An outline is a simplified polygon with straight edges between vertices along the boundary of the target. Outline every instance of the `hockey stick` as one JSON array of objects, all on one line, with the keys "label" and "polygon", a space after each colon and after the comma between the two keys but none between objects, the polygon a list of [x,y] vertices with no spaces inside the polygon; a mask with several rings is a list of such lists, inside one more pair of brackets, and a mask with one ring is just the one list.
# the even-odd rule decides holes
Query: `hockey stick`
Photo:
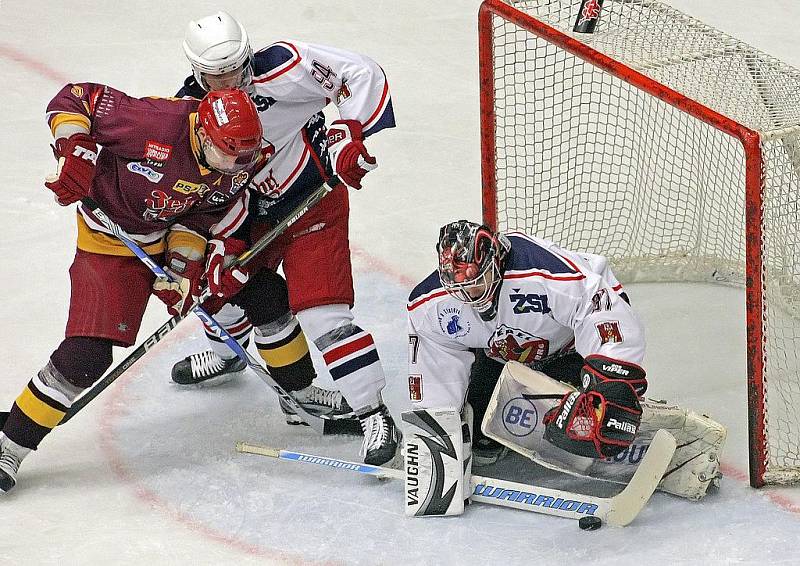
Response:
[{"label": "hockey stick", "polygon": [[[156,344],[162,340],[186,315],[177,314],[160,327],[112,371],[96,383],[74,402],[59,424],[63,425],[95,398]],[[262,237],[251,247],[234,260],[232,266],[244,266],[317,203],[329,192],[342,182],[335,176],[315,190],[282,221]],[[194,310],[208,295],[207,290],[201,294],[201,298],[193,304],[190,310]],[[96,209],[96,205],[86,205]],[[0,421],[4,420],[2,414],[0,414]]]},{"label": "hockey stick", "polygon": [[[187,316],[178,314],[167,321],[110,372],[86,391],[73,403],[59,424],[63,425],[95,398],[154,346],[160,341]],[[232,265],[245,265],[316,204],[329,192],[342,183],[337,176],[333,176],[314,191],[290,213],[287,217],[261,238],[248,250],[238,257]],[[336,432],[332,420],[316,417],[323,420],[321,425],[324,433]],[[105,216],[94,201],[87,198],[85,204],[91,208],[99,210],[109,222],[113,222]],[[9,411],[0,411],[0,430],[9,416]],[[201,299],[192,305],[192,311],[208,295],[204,292]],[[292,398],[291,402],[287,401],[293,410],[296,403]],[[301,409],[300,413],[305,415],[309,413]],[[119,238],[127,245],[125,238]],[[128,242],[134,243],[128,236]],[[141,254],[146,255],[140,247]],[[142,255],[136,254],[141,259]],[[115,231],[107,225],[110,230]]]},{"label": "hockey stick", "polygon": [[[619,494],[609,498],[580,494],[558,489],[529,485],[501,479],[472,475],[470,479],[471,493],[470,499],[474,501],[573,519],[578,519],[588,516],[595,516],[613,526],[626,526],[635,519],[650,499],[675,452],[676,444],[674,437],[668,431],[660,430],[656,434],[650,447],[629,483]],[[402,470],[372,466],[330,457],[318,456],[241,442],[236,443],[237,452],[255,454],[288,461],[314,464],[383,478],[402,479],[406,476]]]},{"label": "hockey stick", "polygon": [[[321,434],[325,434],[325,421],[319,416],[311,414],[295,401],[249,353],[212,317],[199,305],[199,304],[195,304],[192,310],[207,326],[212,329],[233,352],[243,361],[268,385],[277,393],[280,398],[306,422]],[[148,267],[157,277],[170,282],[174,280],[117,224],[106,215],[93,199],[87,197],[82,199],[82,203],[90,208],[93,215]],[[295,216],[291,223],[285,223],[286,227],[300,216]]]}]

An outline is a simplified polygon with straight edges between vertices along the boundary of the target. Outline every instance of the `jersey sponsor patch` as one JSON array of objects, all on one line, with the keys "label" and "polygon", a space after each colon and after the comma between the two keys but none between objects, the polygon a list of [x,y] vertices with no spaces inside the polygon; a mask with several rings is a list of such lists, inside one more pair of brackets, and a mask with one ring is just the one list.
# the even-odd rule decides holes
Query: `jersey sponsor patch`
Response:
[{"label": "jersey sponsor patch", "polygon": [[145,177],[149,181],[153,183],[157,183],[163,178],[163,174],[155,171],[149,167],[145,166],[140,163],[136,162],[131,162],[127,164],[127,169],[133,173],[141,175]]},{"label": "jersey sponsor patch", "polygon": [[234,194],[244,187],[248,181],[250,177],[248,171],[239,171],[233,178],[231,182],[231,188],[230,193]]},{"label": "jersey sponsor patch", "polygon": [[619,321],[607,321],[596,324],[596,327],[602,344],[613,343],[621,343],[624,339],[619,327]]},{"label": "jersey sponsor patch", "polygon": [[145,151],[144,157],[150,166],[161,167],[169,158],[172,150],[172,146],[151,140],[146,140]]},{"label": "jersey sponsor patch", "polygon": [[461,309],[456,307],[447,307],[438,313],[438,320],[441,331],[449,337],[458,338],[466,336],[470,332],[471,328],[469,321],[463,321],[461,317]]},{"label": "jersey sponsor patch", "polygon": [[531,334],[523,330],[514,328],[501,324],[495,331],[493,335],[489,340],[487,356],[506,361],[517,361],[524,364],[528,364],[542,359],[547,356],[549,349],[549,341]]},{"label": "jersey sponsor patch", "polygon": [[409,399],[414,402],[423,400],[422,374],[415,374],[413,375],[409,375],[408,382],[409,380]]},{"label": "jersey sponsor patch", "polygon": [[510,301],[514,304],[513,311],[516,314],[538,313],[545,314],[551,313],[551,309],[548,304],[548,295],[520,293],[520,289],[512,289],[512,293],[509,294]]},{"label": "jersey sponsor patch", "polygon": [[536,408],[531,400],[520,397],[515,397],[507,402],[503,408],[502,415],[504,428],[512,435],[518,437],[523,437],[532,433],[535,429],[538,423],[538,413]]},{"label": "jersey sponsor patch", "polygon": [[208,185],[204,183],[199,184],[197,183],[193,183],[179,179],[173,186],[173,190],[174,190],[183,194],[198,194],[201,198],[210,190]]}]

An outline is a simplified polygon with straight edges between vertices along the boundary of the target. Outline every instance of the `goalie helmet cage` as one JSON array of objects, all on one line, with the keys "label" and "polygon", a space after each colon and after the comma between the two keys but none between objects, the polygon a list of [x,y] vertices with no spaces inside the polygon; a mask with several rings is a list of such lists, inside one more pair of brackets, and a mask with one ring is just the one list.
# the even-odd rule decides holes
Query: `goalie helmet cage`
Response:
[{"label": "goalie helmet cage", "polygon": [[605,0],[594,34],[572,32],[581,0],[484,0],[479,12],[482,176],[484,221],[496,228],[528,231],[571,248],[608,255],[620,281],[693,281],[745,286],[746,308],[750,482],[755,488],[768,483],[791,483],[800,479],[800,362],[800,236],[800,71],[660,2],[648,0]]}]

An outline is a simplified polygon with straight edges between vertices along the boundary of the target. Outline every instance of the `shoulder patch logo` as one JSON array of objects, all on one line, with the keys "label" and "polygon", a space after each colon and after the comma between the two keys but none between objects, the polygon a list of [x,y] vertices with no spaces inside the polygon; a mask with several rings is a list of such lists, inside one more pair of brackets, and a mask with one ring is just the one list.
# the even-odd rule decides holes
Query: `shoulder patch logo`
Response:
[{"label": "shoulder patch logo", "polygon": [[624,341],[624,339],[620,329],[618,321],[607,321],[596,324],[596,327],[602,344],[611,343],[620,343]]},{"label": "shoulder patch logo", "polygon": [[454,338],[458,338],[468,335],[471,329],[471,324],[467,321],[463,321],[461,317],[461,309],[456,307],[447,307],[438,312],[438,321],[442,332],[447,335]]}]

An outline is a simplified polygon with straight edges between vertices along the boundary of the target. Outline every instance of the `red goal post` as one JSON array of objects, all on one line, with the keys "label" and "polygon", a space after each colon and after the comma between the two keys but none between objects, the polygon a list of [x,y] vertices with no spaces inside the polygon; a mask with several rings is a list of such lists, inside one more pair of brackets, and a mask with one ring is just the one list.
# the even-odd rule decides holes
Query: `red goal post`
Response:
[{"label": "red goal post", "polygon": [[497,228],[526,230],[570,248],[608,255],[621,281],[702,281],[746,287],[747,374],[751,486],[800,480],[800,358],[800,152],[800,72],[763,53],[660,2],[652,0],[606,0],[594,34],[572,32],[581,0],[484,0],[479,12],[479,45],[483,205],[484,221]]}]

